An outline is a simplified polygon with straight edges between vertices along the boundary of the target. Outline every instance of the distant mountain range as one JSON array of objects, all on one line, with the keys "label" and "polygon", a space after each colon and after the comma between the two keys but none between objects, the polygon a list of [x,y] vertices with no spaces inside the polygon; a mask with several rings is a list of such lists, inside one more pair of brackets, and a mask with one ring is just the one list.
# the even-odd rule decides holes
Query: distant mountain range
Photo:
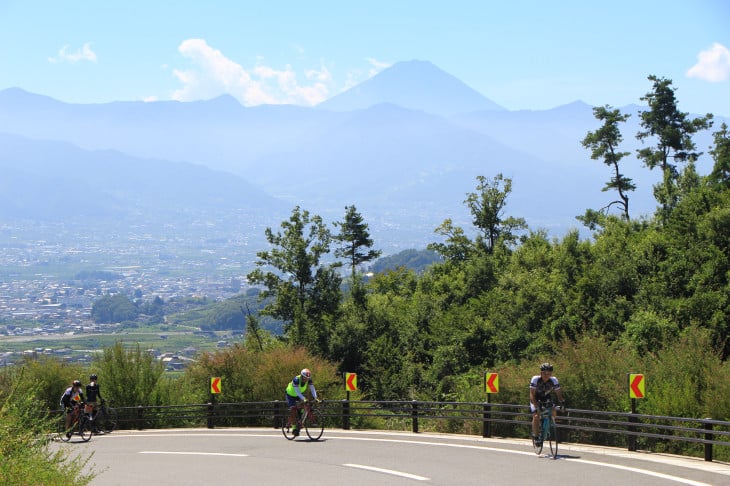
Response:
[{"label": "distant mountain range", "polygon": [[[557,235],[578,224],[573,217],[588,208],[601,208],[615,196],[600,192],[611,171],[599,161],[592,161],[580,142],[587,132],[598,127],[590,105],[578,102],[544,111],[508,111],[427,61],[399,62],[367,81],[313,108],[273,105],[245,108],[229,95],[199,102],[119,102],[99,104],[69,104],[14,88],[0,91],[0,190],[0,211],[6,216],[79,215],[115,217],[120,212],[162,210],[257,208],[259,214],[281,215],[281,209],[299,205],[332,221],[342,218],[345,205],[355,204],[375,231],[387,235],[393,245],[422,246],[434,239],[433,231],[447,216],[468,227],[471,219],[462,201],[475,187],[478,174],[490,178],[500,172],[514,180],[506,214],[525,217],[533,229],[543,228]],[[628,160],[624,170],[639,186],[631,201],[634,214],[652,212],[655,205],[650,187],[659,176]],[[622,130],[626,150],[637,149],[638,105],[621,108],[634,115]],[[696,137],[698,148],[706,150],[713,138],[709,132]],[[699,170],[704,173],[712,166],[706,157]]]},{"label": "distant mountain range", "polygon": [[239,177],[190,163],[135,158],[113,150],[83,150],[66,142],[38,140],[0,133],[0,216],[32,219],[63,218],[112,218],[129,217],[137,214],[168,213],[192,206],[201,211],[238,207],[283,209],[284,202],[276,199]]}]

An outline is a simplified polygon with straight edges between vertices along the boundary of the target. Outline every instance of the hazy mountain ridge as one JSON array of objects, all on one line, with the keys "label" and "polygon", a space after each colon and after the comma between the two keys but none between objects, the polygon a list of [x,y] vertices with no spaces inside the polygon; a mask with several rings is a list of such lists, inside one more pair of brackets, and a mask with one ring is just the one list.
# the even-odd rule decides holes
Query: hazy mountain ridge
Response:
[{"label": "hazy mountain ridge", "polygon": [[191,206],[209,210],[238,207],[283,209],[283,203],[269,196],[258,188],[235,176],[194,164],[135,158],[113,150],[87,151],[68,143],[43,140],[34,140],[15,135],[0,133],[0,166],[3,172],[2,193],[8,204],[3,213],[28,218],[58,217],[64,215],[112,218],[139,212],[174,211]]},{"label": "hazy mountain ridge", "polygon": [[[446,216],[468,225],[470,218],[463,202],[466,193],[474,190],[477,174],[491,177],[500,172],[513,179],[513,193],[508,202],[507,214],[525,217],[533,228],[544,227],[559,234],[578,225],[573,217],[589,207],[601,208],[614,196],[600,191],[611,172],[599,161],[592,161],[580,142],[588,131],[598,128],[591,106],[579,101],[549,110],[507,111],[427,62],[399,63],[359,86],[314,108],[280,105],[245,108],[229,95],[199,102],[120,102],[82,105],[65,103],[17,89],[0,91],[0,131],[25,137],[71,143],[85,153],[59,149],[36,141],[18,151],[45,151],[43,158],[56,162],[54,178],[75,167],[73,180],[99,188],[110,180],[116,182],[99,195],[101,208],[144,206],[230,208],[258,203],[263,210],[297,205],[338,219],[346,204],[355,204],[377,228],[410,228],[420,240],[432,241],[434,229]],[[638,184],[631,201],[634,214],[650,212],[655,208],[651,187],[657,176],[628,158],[622,170]],[[623,129],[625,151],[637,148],[638,106],[626,107],[633,115]],[[9,142],[0,138],[0,151],[5,151],[5,166],[25,170],[22,156],[12,165]],[[698,149],[706,151],[712,140],[709,132],[696,137]],[[28,202],[15,194],[15,202],[3,191],[9,209]],[[419,89],[405,90],[414,73],[418,73]],[[125,170],[126,164],[149,174],[145,179]],[[340,112],[345,101],[364,107]],[[699,167],[704,174],[711,165],[706,155]],[[474,110],[463,111],[464,100],[472,100]],[[17,184],[33,184],[33,178],[20,178]],[[185,161],[181,166],[165,161]]]}]

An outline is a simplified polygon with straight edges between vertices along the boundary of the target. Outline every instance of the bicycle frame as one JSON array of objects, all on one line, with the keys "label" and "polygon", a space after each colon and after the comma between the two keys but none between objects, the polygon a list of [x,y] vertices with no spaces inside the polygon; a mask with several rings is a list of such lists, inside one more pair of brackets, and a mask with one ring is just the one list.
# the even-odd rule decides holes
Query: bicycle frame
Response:
[{"label": "bicycle frame", "polygon": [[[296,405],[297,411],[297,420],[296,424],[299,429],[303,429],[310,415],[312,410],[312,405],[308,402],[301,402]],[[302,411],[301,416],[299,411]]]},{"label": "bicycle frame", "polygon": [[539,427],[539,442],[533,440],[533,446],[538,456],[542,451],[544,442],[547,441],[550,447],[551,455],[553,459],[557,458],[558,445],[555,419],[553,415],[555,407],[551,401],[544,404],[541,403],[539,412],[540,416]]},{"label": "bicycle frame", "polygon": [[59,418],[58,437],[65,442],[69,441],[74,430],[77,430],[77,432],[83,441],[86,442],[90,440],[92,434],[91,427],[91,420],[81,408],[81,405],[73,409],[70,413],[71,418],[69,426],[66,428],[66,419],[67,415],[65,414]]},{"label": "bicycle frame", "polygon": [[550,426],[553,419],[552,412],[553,414],[553,406],[549,406],[540,411],[541,420],[540,427],[540,436],[542,440],[548,440],[551,438],[550,433]]},{"label": "bicycle frame", "polygon": [[[283,435],[289,440],[293,440],[303,428],[306,432],[307,436],[312,440],[317,441],[321,436],[324,429],[323,421],[321,416],[311,403],[307,402],[301,402],[296,405],[297,412],[296,427],[291,423],[291,417],[288,415],[283,418],[281,427]],[[300,417],[299,414],[301,409],[303,411]]]}]

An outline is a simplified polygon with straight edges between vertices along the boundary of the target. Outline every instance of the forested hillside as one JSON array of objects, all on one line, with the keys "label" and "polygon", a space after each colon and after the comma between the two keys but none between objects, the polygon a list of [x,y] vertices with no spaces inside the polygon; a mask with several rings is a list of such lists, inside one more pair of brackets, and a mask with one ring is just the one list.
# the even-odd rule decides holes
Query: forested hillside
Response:
[{"label": "forested hillside", "polygon": [[[631,213],[632,180],[622,174],[621,127],[627,117],[607,105],[593,111],[603,126],[583,139],[588,163],[607,165],[606,207],[588,209],[577,218],[593,231],[592,238],[582,240],[577,229],[552,240],[543,230],[529,228],[521,217],[509,215],[509,197],[514,181],[499,174],[493,177],[478,176],[476,190],[464,199],[473,217],[473,228],[460,228],[449,219],[436,229],[436,242],[429,246],[444,259],[421,274],[403,269],[377,274],[366,283],[354,267],[348,292],[343,296],[337,266],[321,261],[332,245],[347,244],[342,235],[331,234],[321,219],[297,207],[277,231],[266,230],[271,249],[259,253],[258,269],[249,275],[250,281],[267,289],[262,293],[274,300],[262,311],[284,322],[286,339],[338,364],[342,371],[358,372],[366,394],[373,399],[463,399],[474,396],[484,370],[497,369],[528,376],[540,361],[551,359],[559,363],[557,374],[565,376],[572,403],[588,409],[593,403],[625,408],[625,374],[633,369],[652,370],[657,408],[666,413],[730,417],[730,406],[717,404],[719,390],[727,387],[728,370],[730,309],[730,136],[726,124],[712,129],[712,115],[693,119],[679,111],[670,80],[650,76],[654,88],[642,98],[650,107],[642,114],[638,138],[645,143],[637,155],[648,170],[656,170],[663,176],[653,189],[657,204],[656,214],[637,217]],[[710,174],[699,174],[694,166],[701,153],[692,141],[693,134],[714,129],[713,168]],[[365,223],[349,234],[365,236],[358,244],[349,239],[348,252],[371,247]],[[526,401],[526,380],[520,394],[514,399]]]},{"label": "forested hillside", "polygon": [[[500,403],[528,403],[528,379],[537,372],[539,363],[552,360],[571,409],[628,410],[626,373],[642,372],[648,377],[647,396],[640,410],[650,414],[730,420],[730,341],[730,132],[725,124],[713,128],[711,116],[693,119],[678,110],[671,81],[650,76],[654,88],[643,98],[650,107],[641,117],[643,147],[638,155],[648,169],[663,175],[653,189],[658,206],[654,214],[636,217],[631,210],[632,181],[622,174],[622,113],[607,106],[593,110],[603,125],[582,140],[588,154],[586,164],[606,164],[606,205],[602,208],[576,208],[580,221],[593,231],[591,238],[581,238],[577,229],[555,239],[509,212],[509,198],[514,181],[500,174],[477,177],[475,190],[464,197],[474,226],[463,229],[447,219],[437,228],[430,249],[442,258],[419,273],[402,267],[365,277],[361,272],[379,256],[367,224],[352,205],[332,228],[321,217],[297,206],[278,228],[266,228],[267,249],[257,252],[257,268],[248,275],[249,283],[259,288],[260,312],[245,313],[245,344],[203,355],[181,377],[165,381],[160,367],[139,350],[125,353],[120,343],[93,363],[110,391],[135,382],[139,389],[133,405],[145,400],[159,404],[205,401],[207,376],[220,376],[226,385],[221,401],[282,399],[286,383],[300,367],[311,367],[324,396],[334,400],[343,396],[339,371],[358,372],[359,397],[377,400],[406,399],[484,401],[483,373],[488,370],[500,372]],[[51,391],[39,394],[52,405],[61,386],[84,372],[78,368],[59,369],[31,364],[32,383],[46,383]],[[701,152],[691,140],[695,132],[713,130],[712,171],[699,174],[694,166]],[[214,308],[226,315],[214,322],[233,322],[243,330],[245,298]],[[259,323],[263,317],[284,325],[281,335],[276,336]],[[146,373],[143,380],[129,370]]]}]

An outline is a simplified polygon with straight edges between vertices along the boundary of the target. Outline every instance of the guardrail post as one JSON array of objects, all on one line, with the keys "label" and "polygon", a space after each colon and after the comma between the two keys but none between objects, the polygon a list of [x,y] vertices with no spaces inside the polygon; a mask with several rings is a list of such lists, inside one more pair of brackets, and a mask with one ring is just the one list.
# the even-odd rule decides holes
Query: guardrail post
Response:
[{"label": "guardrail post", "polygon": [[[342,402],[342,428],[345,430],[350,430],[350,404],[349,399],[343,399]],[[349,391],[348,394],[349,396]]]},{"label": "guardrail post", "polygon": [[143,429],[143,422],[144,408],[142,405],[138,405],[137,410],[137,418],[136,416],[137,427],[138,431]]},{"label": "guardrail post", "polygon": [[[713,444],[709,443],[704,443],[704,460],[708,462],[712,462],[713,458]],[[713,440],[714,434],[710,433],[713,429],[713,424],[710,422],[704,422],[704,430],[711,431],[705,433],[705,440]],[[705,420],[712,420],[710,417]]]},{"label": "guardrail post", "polygon": [[418,433],[419,431],[418,420],[418,404],[416,400],[412,400],[412,410],[411,414],[412,422],[412,429],[413,433]]},{"label": "guardrail post", "polygon": [[207,428],[212,429],[214,428],[214,402],[212,401],[207,404]]},{"label": "guardrail post", "polygon": [[483,438],[491,437],[491,424],[490,420],[491,416],[491,405],[488,401],[484,403],[483,410],[483,423],[482,434]]},{"label": "guardrail post", "polygon": [[[628,445],[628,450],[634,452],[638,449],[636,444],[637,440],[636,435],[629,434],[627,439]],[[634,416],[636,413],[636,399],[632,398],[631,401],[631,414],[628,419],[630,423],[634,423],[638,422],[637,418]],[[636,428],[632,426],[628,426],[628,432],[635,432]]]},{"label": "guardrail post", "polygon": [[279,429],[281,426],[281,418],[286,417],[286,413],[284,404],[285,403],[275,399],[273,406],[273,425],[272,423],[274,429]]}]

